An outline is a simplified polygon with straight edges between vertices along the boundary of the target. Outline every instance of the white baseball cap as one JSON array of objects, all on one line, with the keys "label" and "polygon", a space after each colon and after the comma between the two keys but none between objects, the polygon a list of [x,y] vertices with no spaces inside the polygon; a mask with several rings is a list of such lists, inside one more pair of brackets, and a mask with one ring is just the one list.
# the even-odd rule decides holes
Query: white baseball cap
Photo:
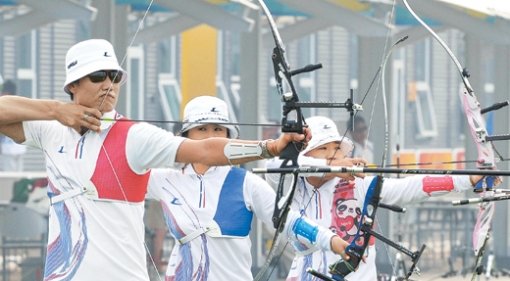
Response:
[{"label": "white baseball cap", "polygon": [[126,81],[127,75],[126,71],[122,69],[118,62],[112,44],[106,40],[102,39],[90,39],[78,43],[72,46],[68,51],[66,55],[65,68],[66,66],[66,79],[64,85],[64,91],[70,94],[68,89],[68,85],[77,80],[93,72],[101,70],[117,70],[123,73],[121,83],[122,84]]},{"label": "white baseball cap", "polygon": [[322,145],[332,142],[337,142],[341,143],[341,150],[344,154],[349,157],[354,147],[353,142],[349,138],[344,136],[342,137],[339,133],[336,124],[330,119],[326,117],[320,116],[315,116],[306,119],[305,121],[310,129],[312,134],[312,137],[307,146],[301,153],[303,155],[316,148]]},{"label": "white baseball cap", "polygon": [[239,130],[238,126],[227,124],[223,125],[223,123],[230,123],[228,108],[226,103],[222,100],[216,97],[210,96],[199,96],[189,101],[184,109],[183,120],[183,124],[179,134],[181,134],[193,128],[207,124],[218,124],[228,129],[230,138],[234,138],[235,139],[239,137]]}]

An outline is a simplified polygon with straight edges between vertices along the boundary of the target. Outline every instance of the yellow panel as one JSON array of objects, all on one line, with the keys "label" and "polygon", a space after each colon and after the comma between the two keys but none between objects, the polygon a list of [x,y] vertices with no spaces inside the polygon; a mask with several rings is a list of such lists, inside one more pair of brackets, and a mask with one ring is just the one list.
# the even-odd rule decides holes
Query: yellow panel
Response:
[{"label": "yellow panel", "polygon": [[[400,151],[399,164],[400,166],[401,164],[401,168],[414,169],[418,168],[418,166],[414,165],[409,165],[418,163],[416,154],[414,150],[403,150],[405,151]],[[396,167],[397,161],[397,155],[394,153],[392,156],[392,161],[391,165]]]},{"label": "yellow panel", "polygon": [[364,11],[370,8],[370,5],[368,4],[363,4],[361,3],[357,0],[329,0],[330,2],[338,5],[350,10],[360,12],[360,11]]},{"label": "yellow panel", "polygon": [[[446,164],[446,162],[452,162],[452,150],[428,150],[426,151],[422,151],[419,154],[419,162],[423,164],[419,168],[430,169],[453,169],[455,165],[451,164]],[[427,166],[426,163],[431,163]]]},{"label": "yellow panel", "polygon": [[217,31],[212,27],[205,25],[201,25],[183,32],[181,36],[181,81],[182,95],[181,112],[188,101],[197,96],[204,95],[216,96],[216,87],[217,51]]},{"label": "yellow panel", "polygon": [[227,0],[207,0],[206,2],[213,4],[224,4],[228,2]]},{"label": "yellow panel", "polygon": [[483,5],[480,0],[471,1],[461,0],[442,0],[440,1],[450,5],[454,8],[463,12],[469,15],[474,18],[481,20],[486,20],[489,15],[493,14],[493,11],[489,8],[490,4]]},{"label": "yellow panel", "polygon": [[473,17],[481,20],[485,20],[487,17],[487,15],[481,12],[476,11],[468,9],[465,9],[465,12],[469,15]]},{"label": "yellow panel", "polygon": [[462,162],[465,161],[465,150],[462,148],[457,148],[459,149],[455,149],[453,153],[455,161],[457,161],[455,168],[458,169],[465,169],[465,163]]}]

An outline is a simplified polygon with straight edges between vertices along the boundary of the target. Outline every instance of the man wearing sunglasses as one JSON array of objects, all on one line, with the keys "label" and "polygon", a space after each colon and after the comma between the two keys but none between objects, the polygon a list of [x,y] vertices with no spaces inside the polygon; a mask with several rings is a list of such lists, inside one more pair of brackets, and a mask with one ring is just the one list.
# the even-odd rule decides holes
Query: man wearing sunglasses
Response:
[{"label": "man wearing sunglasses", "polygon": [[143,216],[145,194],[151,167],[174,167],[178,163],[202,163],[210,166],[242,163],[278,155],[290,141],[308,141],[312,135],[286,134],[276,140],[250,141],[222,138],[211,138],[203,140],[192,140],[174,136],[170,133],[149,124],[131,122],[115,110],[121,85],[126,81],[127,74],[118,63],[112,46],[108,41],[93,39],[81,42],[71,47],[66,56],[66,78],[64,89],[71,97],[72,103],[16,97],[0,97],[0,132],[20,143],[41,149],[45,157],[50,201],[48,244],[44,280],[149,280],[145,256]]}]

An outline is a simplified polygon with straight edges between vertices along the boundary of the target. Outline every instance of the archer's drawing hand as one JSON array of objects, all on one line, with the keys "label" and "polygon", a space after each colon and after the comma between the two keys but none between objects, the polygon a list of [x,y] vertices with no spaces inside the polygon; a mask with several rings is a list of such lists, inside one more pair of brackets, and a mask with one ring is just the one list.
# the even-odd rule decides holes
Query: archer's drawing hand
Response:
[{"label": "archer's drawing hand", "polygon": [[[365,159],[359,158],[345,158],[341,159],[339,158],[335,158],[330,161],[330,166],[339,166],[348,167],[359,166],[363,167],[367,165],[368,163]],[[336,176],[346,180],[354,180],[356,176],[357,177],[364,178],[366,174],[362,173],[338,173],[334,175]]]},{"label": "archer's drawing hand", "polygon": [[98,109],[92,108],[87,107],[73,103],[61,103],[56,110],[56,120],[64,125],[72,128],[78,132],[80,132],[85,128],[96,132],[100,131],[100,124],[101,113]]}]

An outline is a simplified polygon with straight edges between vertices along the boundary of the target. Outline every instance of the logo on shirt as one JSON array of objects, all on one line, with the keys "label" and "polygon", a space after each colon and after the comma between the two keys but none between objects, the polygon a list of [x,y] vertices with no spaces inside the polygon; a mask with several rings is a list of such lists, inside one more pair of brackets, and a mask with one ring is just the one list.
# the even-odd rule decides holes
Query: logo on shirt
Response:
[{"label": "logo on shirt", "polygon": [[64,145],[63,147],[62,145],[58,151],[58,153],[65,153],[64,149]]},{"label": "logo on shirt", "polygon": [[109,55],[108,53],[109,52],[104,52],[104,57],[111,57],[110,53]]},{"label": "logo on shirt", "polygon": [[325,130],[332,129],[330,128],[332,127],[327,124],[325,124],[323,128]]},{"label": "logo on shirt", "polygon": [[174,197],[172,201],[171,200],[171,204],[176,205],[182,205],[182,204],[179,200],[178,198]]}]

